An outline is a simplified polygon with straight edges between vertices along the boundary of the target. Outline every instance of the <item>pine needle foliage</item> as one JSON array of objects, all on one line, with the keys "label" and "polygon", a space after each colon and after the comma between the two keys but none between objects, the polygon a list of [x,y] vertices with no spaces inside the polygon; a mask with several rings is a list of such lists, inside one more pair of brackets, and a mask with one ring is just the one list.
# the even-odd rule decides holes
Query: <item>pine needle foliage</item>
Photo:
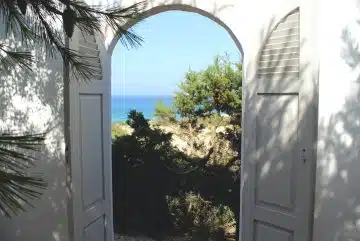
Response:
[{"label": "pine needle foliage", "polygon": [[[78,51],[71,49],[67,46],[65,37],[72,38],[76,26],[84,34],[92,35],[101,31],[101,23],[106,23],[116,34],[120,36],[120,42],[128,48],[141,46],[143,40],[130,29],[126,29],[124,25],[127,21],[138,18],[138,14],[145,6],[144,2],[137,3],[128,7],[93,5],[89,5],[82,1],[78,0],[0,0],[0,16],[2,21],[1,25],[5,26],[5,37],[15,37],[21,40],[23,45],[29,47],[35,44],[43,46],[49,56],[55,57],[56,53],[60,53],[62,59],[70,64],[71,72],[76,80],[89,81],[97,76],[96,68],[88,60],[93,57],[81,55]],[[28,67],[29,62],[34,60],[28,53],[11,51],[11,47],[5,44],[0,42],[0,63],[5,63],[0,69],[3,69],[13,61],[21,64],[21,67]],[[59,24],[63,26],[59,28]]]},{"label": "pine needle foliage", "polygon": [[31,202],[32,200],[41,196],[41,190],[46,187],[46,183],[40,174],[29,174],[28,169],[33,166],[36,160],[35,156],[40,151],[44,141],[45,134],[25,134],[25,135],[10,133],[0,133],[0,212],[7,217],[10,217],[24,211],[26,206],[32,206]]},{"label": "pine needle foliage", "polygon": [[[69,65],[70,72],[77,81],[90,81],[98,76],[97,68],[91,64],[91,57],[82,55],[77,51],[68,47],[67,40],[72,38],[76,26],[83,34],[92,35],[101,32],[101,24],[105,22],[120,38],[120,42],[128,48],[140,47],[143,39],[128,29],[124,28],[125,23],[138,17],[138,13],[146,6],[143,2],[124,8],[115,6],[88,5],[84,2],[79,0],[0,0],[0,23],[4,30],[0,44],[0,75],[5,75],[14,70],[15,66],[19,67],[24,71],[32,71],[32,67],[37,61],[28,49],[32,49],[35,45],[41,50],[45,50],[47,57],[54,58],[60,55],[65,65]],[[29,168],[34,165],[44,143],[46,134],[27,134],[5,133],[0,130],[0,213],[7,217],[11,217],[25,211],[27,206],[31,206],[34,199],[41,197],[43,191],[46,187],[46,182],[41,174],[29,174]],[[8,43],[7,39],[14,39],[21,42],[21,51]]]}]

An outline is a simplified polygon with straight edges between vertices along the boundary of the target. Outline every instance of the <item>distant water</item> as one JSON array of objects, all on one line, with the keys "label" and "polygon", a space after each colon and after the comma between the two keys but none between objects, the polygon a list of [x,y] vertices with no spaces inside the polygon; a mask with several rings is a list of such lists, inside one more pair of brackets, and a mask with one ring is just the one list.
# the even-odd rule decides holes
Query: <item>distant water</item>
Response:
[{"label": "distant water", "polygon": [[153,119],[154,117],[153,115],[157,101],[162,100],[165,105],[172,105],[172,96],[112,96],[112,111],[111,109],[112,117],[112,122],[124,122],[127,120],[127,116],[130,110],[133,109],[137,110],[138,112],[142,112],[147,119]]}]

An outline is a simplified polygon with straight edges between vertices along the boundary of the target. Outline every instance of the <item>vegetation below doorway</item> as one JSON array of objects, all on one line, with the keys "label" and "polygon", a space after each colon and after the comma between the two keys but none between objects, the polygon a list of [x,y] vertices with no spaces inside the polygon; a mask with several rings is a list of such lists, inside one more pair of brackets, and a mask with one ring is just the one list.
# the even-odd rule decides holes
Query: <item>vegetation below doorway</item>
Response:
[{"label": "vegetation below doorway", "polygon": [[[239,188],[240,180],[241,89],[242,73],[241,65],[232,63],[225,57],[216,57],[213,65],[200,72],[188,72],[179,87],[180,91],[174,94],[174,106],[166,106],[160,100],[155,107],[156,120],[147,120],[142,113],[135,110],[129,111],[127,123],[114,123],[112,127],[114,215],[115,233],[132,237],[144,236],[157,240],[172,240],[170,237],[179,237],[175,240],[235,240],[238,229],[240,198]],[[131,240],[123,237],[117,240]]]}]

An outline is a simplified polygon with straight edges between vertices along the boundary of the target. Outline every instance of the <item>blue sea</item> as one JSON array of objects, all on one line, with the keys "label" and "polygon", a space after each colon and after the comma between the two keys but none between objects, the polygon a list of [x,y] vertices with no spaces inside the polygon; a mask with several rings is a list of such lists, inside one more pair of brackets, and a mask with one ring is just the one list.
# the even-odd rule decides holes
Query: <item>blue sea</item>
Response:
[{"label": "blue sea", "polygon": [[127,120],[127,116],[130,110],[133,109],[137,110],[138,112],[142,112],[147,119],[154,119],[153,115],[157,101],[162,100],[165,105],[172,105],[172,96],[112,96],[112,111],[111,109],[112,117],[112,122],[124,122]]}]

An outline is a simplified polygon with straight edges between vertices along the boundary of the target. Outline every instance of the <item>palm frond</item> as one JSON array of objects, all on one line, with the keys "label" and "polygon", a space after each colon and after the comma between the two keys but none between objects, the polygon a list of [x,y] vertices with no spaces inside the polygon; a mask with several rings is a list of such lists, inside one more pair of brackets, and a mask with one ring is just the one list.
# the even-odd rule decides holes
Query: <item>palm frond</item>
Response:
[{"label": "palm frond", "polygon": [[20,212],[25,210],[26,206],[32,207],[31,200],[41,197],[41,191],[46,187],[46,183],[40,174],[34,174],[30,175],[28,172],[28,168],[32,167],[35,163],[34,152],[39,152],[44,141],[45,134],[28,134],[24,135],[5,133],[1,133],[0,136],[0,212],[7,217],[10,217],[16,215]]}]

